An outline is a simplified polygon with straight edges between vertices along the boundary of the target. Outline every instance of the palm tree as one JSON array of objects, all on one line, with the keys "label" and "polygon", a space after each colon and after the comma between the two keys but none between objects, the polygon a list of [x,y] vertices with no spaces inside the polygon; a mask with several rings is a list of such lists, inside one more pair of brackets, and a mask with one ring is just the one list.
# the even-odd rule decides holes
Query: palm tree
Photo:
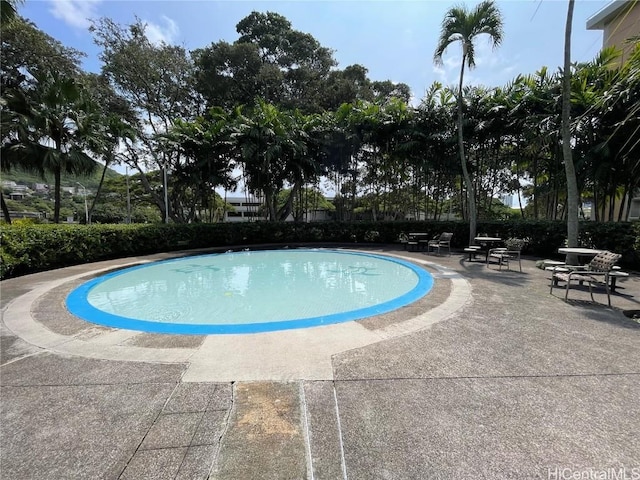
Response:
[{"label": "palm tree", "polygon": [[454,7],[448,10],[442,23],[442,29],[434,56],[434,62],[438,65],[442,65],[442,56],[449,45],[458,41],[462,43],[462,57],[458,93],[458,117],[457,122],[459,151],[462,170],[467,193],[470,228],[469,239],[471,244],[476,234],[477,215],[474,188],[466,163],[463,134],[463,83],[465,64],[471,69],[475,66],[475,52],[474,41],[479,35],[487,34],[494,49],[501,44],[503,36],[503,25],[501,13],[492,0],[484,0],[470,12],[464,5]]},{"label": "palm tree", "polygon": [[578,189],[575,168],[573,162],[571,142],[570,108],[571,98],[571,35],[574,4],[574,0],[569,0],[565,32],[563,77],[562,88],[562,120],[561,124],[562,140],[562,147],[567,185],[567,243],[568,247],[578,247],[578,242],[579,225],[578,220]]},{"label": "palm tree", "polygon": [[293,184],[302,180],[301,166],[295,166],[305,151],[304,132],[297,126],[288,112],[280,110],[277,106],[258,99],[252,109],[245,116],[239,108],[236,114],[235,132],[231,135],[240,151],[247,188],[253,192],[261,192],[264,196],[268,220],[274,221],[278,219],[276,207],[277,203],[277,195],[287,181],[293,177]]},{"label": "palm tree", "polygon": [[32,95],[29,115],[24,117],[27,122],[25,130],[29,132],[28,137],[21,140],[26,149],[26,153],[37,162],[41,170],[53,172],[54,178],[54,222],[59,224],[61,197],[61,176],[62,172],[78,175],[87,175],[94,171],[96,163],[84,150],[90,139],[95,133],[93,126],[96,119],[94,106],[88,104],[84,90],[72,79],[51,73],[36,76],[37,83]]}]

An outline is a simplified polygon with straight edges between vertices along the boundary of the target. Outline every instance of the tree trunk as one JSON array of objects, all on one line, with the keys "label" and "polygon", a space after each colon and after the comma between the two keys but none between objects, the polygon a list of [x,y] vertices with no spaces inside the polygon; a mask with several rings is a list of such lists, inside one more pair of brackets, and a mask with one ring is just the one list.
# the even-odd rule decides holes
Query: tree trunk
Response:
[{"label": "tree trunk", "polygon": [[567,207],[566,211],[567,225],[567,243],[568,247],[578,247],[579,226],[578,219],[578,192],[576,175],[572,157],[571,136],[570,113],[571,87],[571,38],[572,22],[574,6],[574,0],[569,0],[565,32],[564,59],[564,67],[562,89],[562,145],[564,162],[567,185]]},{"label": "tree trunk", "polygon": [[460,158],[463,176],[467,192],[467,203],[469,223],[469,244],[473,245],[476,234],[476,227],[477,219],[475,193],[472,180],[467,168],[464,149],[463,128],[463,81],[464,69],[466,58],[466,53],[463,53],[461,70],[460,73],[458,97],[458,116],[457,120],[458,134],[458,142]]},{"label": "tree trunk", "polygon": [[96,195],[95,195],[91,204],[88,210],[88,222],[90,225],[91,221],[92,213],[95,207],[101,191],[108,167],[110,163],[109,159],[106,159],[99,184],[97,188]]},{"label": "tree trunk", "polygon": [[1,207],[3,214],[6,223],[11,224],[11,220],[9,210],[4,198],[4,196],[1,191],[0,194],[0,199]]},{"label": "tree trunk", "polygon": [[140,180],[145,192],[151,196],[155,204],[158,208],[160,212],[163,222],[166,216],[165,204],[163,200],[152,187],[145,173],[136,161],[135,167],[140,175]]},{"label": "tree trunk", "polygon": [[268,220],[272,222],[276,221],[278,219],[277,214],[275,207],[275,193],[268,189],[264,189],[263,191],[266,205],[267,209]]},{"label": "tree trunk", "polygon": [[614,221],[615,203],[616,197],[615,188],[612,188],[612,191],[609,197],[609,222],[613,222]]},{"label": "tree trunk", "polygon": [[621,206],[618,219],[619,222],[624,221],[628,221],[632,198],[634,189],[632,185],[627,185],[624,190],[624,194],[622,198]]},{"label": "tree trunk", "polygon": [[61,194],[61,167],[57,165],[54,169],[54,223],[58,224],[60,220]]},{"label": "tree trunk", "polygon": [[533,171],[533,214],[534,220],[539,220],[539,213],[538,190],[538,159],[537,155],[534,156]]},{"label": "tree trunk", "polygon": [[[277,213],[277,219],[280,221],[285,221],[288,216],[293,213],[293,203],[297,192],[302,188],[298,182],[295,182],[283,206]],[[299,217],[294,212],[294,222],[299,222]]]}]

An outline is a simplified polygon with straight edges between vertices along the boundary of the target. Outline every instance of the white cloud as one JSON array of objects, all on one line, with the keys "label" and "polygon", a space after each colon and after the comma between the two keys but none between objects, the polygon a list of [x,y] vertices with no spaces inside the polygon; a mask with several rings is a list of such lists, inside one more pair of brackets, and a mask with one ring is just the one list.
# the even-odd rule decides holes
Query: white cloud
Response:
[{"label": "white cloud", "polygon": [[448,82],[447,70],[442,66],[433,66],[433,72],[437,77],[439,82],[445,84],[449,83]]},{"label": "white cloud", "polygon": [[50,0],[51,5],[50,12],[56,17],[74,28],[87,29],[90,25],[90,19],[97,17],[97,6],[104,0]]},{"label": "white cloud", "polygon": [[[489,43],[480,37],[475,45],[475,68],[471,69],[465,67],[464,85],[476,85],[495,86],[502,85],[510,81],[519,67],[518,58],[508,61],[499,49],[493,49]],[[457,87],[461,63],[461,54],[460,49],[451,48],[443,57],[443,64],[439,66],[434,66],[432,70],[437,80],[446,85]]]},{"label": "white cloud", "polygon": [[503,59],[500,57],[498,49],[494,50],[488,42],[484,42],[480,38],[475,47],[475,61],[476,67],[490,67],[492,68],[497,66],[503,62]]},{"label": "white cloud", "polygon": [[177,23],[167,16],[163,15],[162,18],[164,25],[159,25],[143,19],[143,23],[146,25],[145,34],[150,42],[157,45],[161,43],[172,44],[179,33],[179,29]]},{"label": "white cloud", "polygon": [[461,56],[460,52],[451,53],[451,54],[443,57],[442,61],[442,65],[433,65],[433,71],[436,75],[439,82],[446,86],[450,85],[457,84],[458,80],[461,63]]}]

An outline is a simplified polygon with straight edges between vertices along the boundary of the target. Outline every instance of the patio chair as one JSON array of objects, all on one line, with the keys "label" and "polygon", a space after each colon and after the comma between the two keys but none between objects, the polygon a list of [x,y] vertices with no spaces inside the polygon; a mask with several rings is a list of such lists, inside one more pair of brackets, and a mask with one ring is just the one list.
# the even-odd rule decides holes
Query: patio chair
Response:
[{"label": "patio chair", "polygon": [[572,281],[582,283],[587,282],[589,286],[589,291],[592,301],[595,301],[593,295],[593,284],[600,285],[604,285],[607,295],[609,308],[611,307],[610,292],[610,274],[614,265],[622,255],[607,251],[602,251],[595,256],[587,265],[581,266],[563,265],[565,266],[554,267],[551,282],[550,293],[552,293],[554,286],[560,281],[566,282],[565,301],[568,299],[568,294]]},{"label": "patio chair", "polygon": [[446,248],[450,256],[451,252],[451,248],[450,245],[452,236],[453,238],[453,233],[449,232],[443,232],[440,236],[428,241],[427,246],[427,252],[430,252],[432,248],[435,253],[436,249],[439,255],[441,249]]},{"label": "patio chair", "polygon": [[490,260],[497,260],[499,265],[499,269],[500,271],[505,264],[510,271],[510,262],[518,260],[519,268],[520,272],[522,272],[521,261],[521,249],[496,248],[489,250],[487,258],[487,269],[490,264]]}]

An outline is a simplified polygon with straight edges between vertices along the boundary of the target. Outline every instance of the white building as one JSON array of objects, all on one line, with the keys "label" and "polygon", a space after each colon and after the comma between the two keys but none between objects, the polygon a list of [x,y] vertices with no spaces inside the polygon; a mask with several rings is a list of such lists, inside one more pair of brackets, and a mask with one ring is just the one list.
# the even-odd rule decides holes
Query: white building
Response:
[{"label": "white building", "polygon": [[261,209],[263,203],[261,200],[254,197],[241,197],[227,197],[225,201],[233,207],[233,211],[225,211],[224,222],[245,222],[267,220],[262,214]]},{"label": "white building", "polygon": [[[264,203],[261,199],[254,197],[235,196],[231,197],[226,197],[226,203],[233,207],[233,211],[225,211],[224,222],[239,222],[262,221],[267,221]],[[328,210],[322,209],[310,209],[305,212],[303,219],[304,222],[324,221],[331,220],[332,216]],[[293,215],[289,215],[284,221],[293,221]]]}]

